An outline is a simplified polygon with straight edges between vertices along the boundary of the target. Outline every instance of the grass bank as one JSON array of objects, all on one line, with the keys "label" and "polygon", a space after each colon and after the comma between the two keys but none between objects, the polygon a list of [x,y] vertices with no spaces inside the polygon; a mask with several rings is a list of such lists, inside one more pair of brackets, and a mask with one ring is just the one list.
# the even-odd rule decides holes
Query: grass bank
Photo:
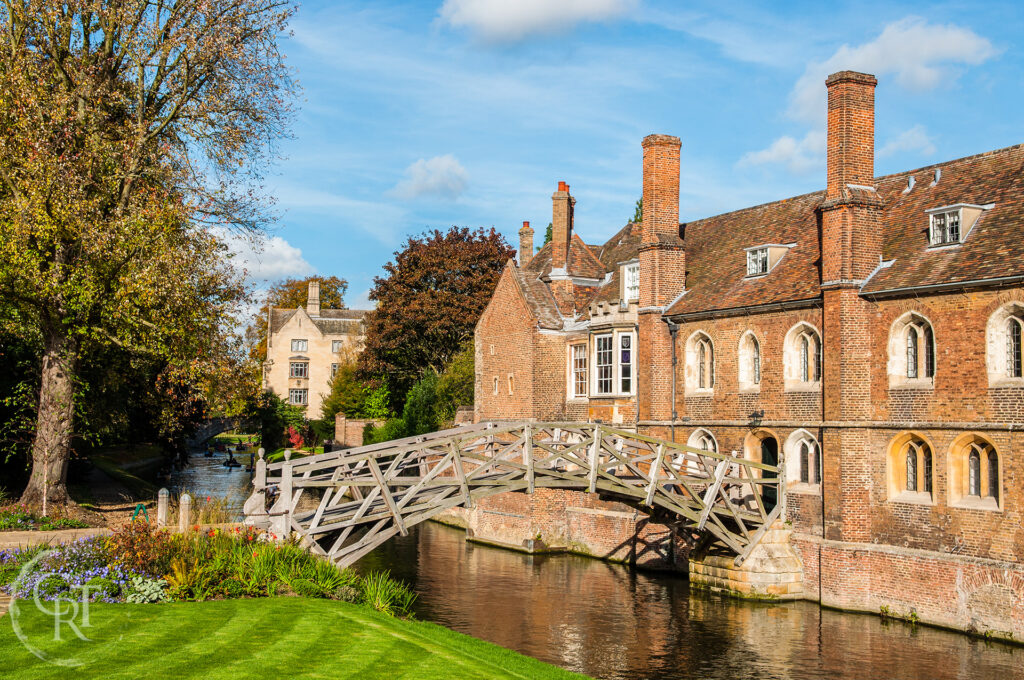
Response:
[{"label": "grass bank", "polygon": [[94,604],[90,606],[90,628],[81,630],[91,641],[80,641],[66,628],[63,642],[53,642],[53,619],[38,612],[32,602],[22,602],[17,620],[26,637],[42,651],[58,658],[78,660],[82,665],[68,669],[43,662],[26,650],[14,633],[10,614],[0,620],[0,676],[30,680],[46,678],[101,678],[133,680],[146,677],[201,678],[205,680],[281,677],[346,678],[365,680],[402,677],[422,680],[523,678],[532,680],[584,678],[506,649],[429,623],[396,619],[346,602],[292,597],[146,605]]}]

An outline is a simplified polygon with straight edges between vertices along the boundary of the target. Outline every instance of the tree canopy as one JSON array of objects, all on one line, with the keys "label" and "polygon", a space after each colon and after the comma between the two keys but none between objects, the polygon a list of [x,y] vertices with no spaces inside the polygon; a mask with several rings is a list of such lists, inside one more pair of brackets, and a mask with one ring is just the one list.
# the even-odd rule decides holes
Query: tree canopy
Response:
[{"label": "tree canopy", "polygon": [[159,361],[160,376],[153,388],[176,392],[179,386],[203,384],[225,357],[237,356],[231,322],[245,293],[238,275],[228,264],[226,245],[210,225],[256,232],[269,216],[259,183],[277,139],[284,135],[295,85],[276,44],[294,10],[290,3],[273,0],[63,1],[55,0],[7,0],[0,10],[0,290],[26,334],[38,339],[40,366],[32,474],[21,500],[30,505],[65,502],[67,465],[81,387],[82,362],[87,353],[106,346]]},{"label": "tree canopy", "polygon": [[488,302],[505,264],[515,252],[495,229],[453,227],[446,232],[435,230],[410,238],[385,267],[386,276],[375,278],[369,298],[377,302],[377,308],[366,317],[366,346],[359,359],[360,371],[364,378],[381,378],[391,390],[392,406],[401,406],[409,389],[428,369],[440,374],[472,333],[479,318]]}]

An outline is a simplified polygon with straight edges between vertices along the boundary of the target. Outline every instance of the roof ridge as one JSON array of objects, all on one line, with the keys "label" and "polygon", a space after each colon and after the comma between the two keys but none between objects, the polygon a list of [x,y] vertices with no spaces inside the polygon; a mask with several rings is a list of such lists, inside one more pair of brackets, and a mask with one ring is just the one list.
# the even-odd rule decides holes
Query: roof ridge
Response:
[{"label": "roof ridge", "polygon": [[741,208],[703,217],[685,222],[680,222],[680,225],[689,225],[695,223],[744,212],[782,203],[807,198],[819,194],[825,193],[825,189],[818,190],[794,196],[779,199]]},{"label": "roof ridge", "polygon": [[873,178],[876,182],[881,180],[908,175],[909,174],[929,170],[954,164],[978,159],[1018,150],[1024,149],[1024,143],[1013,145],[980,153],[944,161],[921,167],[883,175]]}]

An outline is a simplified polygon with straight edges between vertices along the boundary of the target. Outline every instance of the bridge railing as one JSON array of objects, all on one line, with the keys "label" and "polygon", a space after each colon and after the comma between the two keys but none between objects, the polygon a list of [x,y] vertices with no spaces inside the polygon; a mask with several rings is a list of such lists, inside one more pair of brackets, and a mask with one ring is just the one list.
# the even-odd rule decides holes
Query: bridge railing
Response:
[{"label": "bridge railing", "polygon": [[[531,493],[537,488],[578,489],[617,499],[653,513],[657,510],[693,531],[707,533],[734,552],[740,563],[780,514],[784,481],[781,467],[593,423],[481,423],[435,433],[294,460],[286,453],[285,460],[275,464],[257,463],[254,495],[246,505],[247,521],[271,527],[282,535],[295,531],[309,538],[313,548],[347,564],[396,533],[406,533],[409,526],[457,505],[471,507],[474,501],[494,494],[513,491]],[[278,490],[277,500],[266,510],[266,492],[271,488]],[[306,493],[316,505],[300,506]]]}]

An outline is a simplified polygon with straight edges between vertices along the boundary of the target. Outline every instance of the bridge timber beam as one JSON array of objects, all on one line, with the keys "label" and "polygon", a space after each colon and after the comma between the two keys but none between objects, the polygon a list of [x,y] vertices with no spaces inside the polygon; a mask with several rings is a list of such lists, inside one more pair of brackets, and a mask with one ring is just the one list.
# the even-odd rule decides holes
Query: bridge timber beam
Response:
[{"label": "bridge timber beam", "polygon": [[[254,479],[254,492],[245,505],[246,523],[269,529],[281,537],[294,532],[307,540],[313,550],[346,567],[396,534],[404,534],[413,526],[455,506],[471,507],[477,500],[507,492],[531,493],[539,487],[595,492],[652,514],[657,509],[673,518],[682,528],[705,535],[734,554],[736,565],[741,564],[782,511],[784,487],[783,468],[593,423],[539,422],[500,423],[486,422],[403,439],[292,460],[288,451],[283,462],[267,464],[261,453]],[[314,511],[298,511],[304,493],[318,500]],[[275,489],[278,497],[268,510],[265,498]]]}]

